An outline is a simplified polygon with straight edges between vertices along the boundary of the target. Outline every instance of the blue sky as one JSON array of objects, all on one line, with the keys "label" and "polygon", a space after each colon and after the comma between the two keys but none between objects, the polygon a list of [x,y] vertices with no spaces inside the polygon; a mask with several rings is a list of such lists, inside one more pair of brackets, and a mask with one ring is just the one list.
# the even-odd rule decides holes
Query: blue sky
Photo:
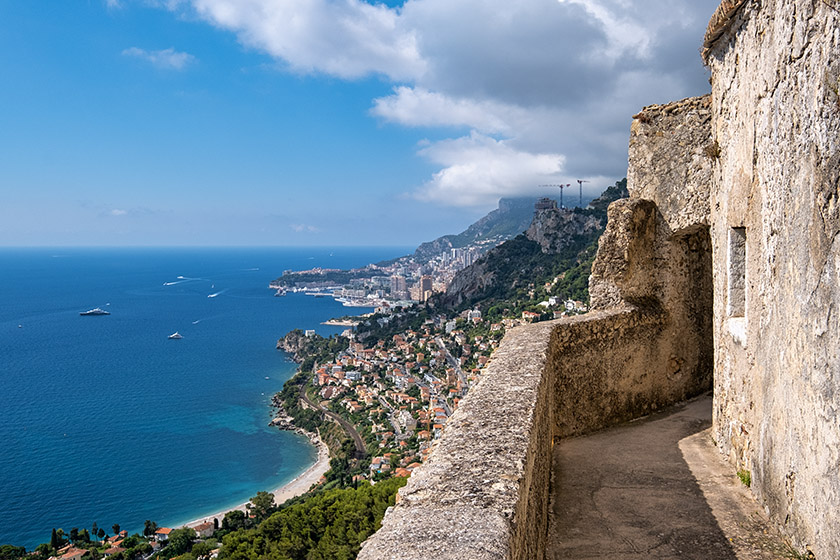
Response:
[{"label": "blue sky", "polygon": [[373,4],[355,0],[151,0],[23,1],[0,2],[0,245],[410,245],[461,230],[495,206],[499,196],[544,195],[536,185],[587,179],[591,196],[625,175],[630,116],[644,105],[705,93],[710,88],[696,49],[717,0],[518,0],[414,0]]}]

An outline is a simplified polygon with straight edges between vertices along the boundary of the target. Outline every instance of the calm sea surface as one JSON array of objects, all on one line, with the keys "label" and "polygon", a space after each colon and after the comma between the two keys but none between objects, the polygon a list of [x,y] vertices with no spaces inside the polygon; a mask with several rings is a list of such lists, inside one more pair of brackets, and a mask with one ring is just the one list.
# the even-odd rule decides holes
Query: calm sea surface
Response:
[{"label": "calm sea surface", "polygon": [[[170,527],[247,500],[259,490],[272,490],[295,477],[315,460],[315,450],[301,437],[269,428],[271,395],[281,389],[296,367],[275,345],[277,339],[293,328],[313,328],[324,336],[342,331],[319,323],[332,317],[369,311],[343,307],[331,299],[295,294],[275,298],[266,285],[285,270],[321,267],[345,268],[406,254],[407,248],[281,249],[0,249],[0,542],[31,548],[49,540],[51,528],[108,528],[116,522],[129,531],[140,531],[146,518]],[[111,311],[110,316],[79,316],[79,312],[98,307]],[[180,341],[166,338],[176,330],[184,336]]]}]

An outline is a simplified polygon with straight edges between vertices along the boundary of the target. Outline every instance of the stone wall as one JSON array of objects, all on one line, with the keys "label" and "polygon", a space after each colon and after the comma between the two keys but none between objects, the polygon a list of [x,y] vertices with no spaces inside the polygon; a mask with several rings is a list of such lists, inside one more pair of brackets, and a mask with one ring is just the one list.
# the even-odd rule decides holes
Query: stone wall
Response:
[{"label": "stone wall", "polygon": [[545,546],[548,515],[548,488],[552,434],[551,386],[545,373],[552,323],[542,323],[510,330],[495,353],[479,384],[471,390],[448,421],[443,435],[429,459],[413,473],[407,485],[400,490],[398,502],[385,516],[382,528],[364,544],[359,556],[360,560],[413,559],[467,560],[540,558]]},{"label": "stone wall", "polygon": [[712,175],[712,162],[720,148],[714,144],[711,131],[711,100],[709,94],[668,104],[647,106],[635,116],[631,126],[629,150],[628,187],[631,198],[653,201],[667,223],[670,232],[677,232],[700,225],[709,226],[709,197]]},{"label": "stone wall", "polygon": [[[738,5],[708,39],[705,53],[712,72],[713,141],[719,146],[711,195],[715,290],[715,395],[714,428],[718,444],[736,466],[751,471],[754,491],[797,546],[810,546],[819,559],[840,558],[840,362],[838,354],[840,335],[840,240],[840,3],[833,0],[751,0]],[[738,235],[746,235],[745,252],[737,246]],[[741,306],[732,300],[746,298]]]}]

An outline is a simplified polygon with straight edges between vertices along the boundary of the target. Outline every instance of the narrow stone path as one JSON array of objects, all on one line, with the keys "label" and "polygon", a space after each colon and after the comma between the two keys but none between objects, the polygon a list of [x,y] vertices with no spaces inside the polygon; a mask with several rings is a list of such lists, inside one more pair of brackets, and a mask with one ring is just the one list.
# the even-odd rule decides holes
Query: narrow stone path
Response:
[{"label": "narrow stone path", "polygon": [[711,441],[708,428],[711,424],[711,397],[700,397],[656,415],[584,437],[565,440],[555,446],[552,485],[548,559],[612,559],[629,560],[670,559],[723,560],[765,560],[791,558],[790,550],[768,524],[748,489],[740,483],[732,467],[721,458]]}]

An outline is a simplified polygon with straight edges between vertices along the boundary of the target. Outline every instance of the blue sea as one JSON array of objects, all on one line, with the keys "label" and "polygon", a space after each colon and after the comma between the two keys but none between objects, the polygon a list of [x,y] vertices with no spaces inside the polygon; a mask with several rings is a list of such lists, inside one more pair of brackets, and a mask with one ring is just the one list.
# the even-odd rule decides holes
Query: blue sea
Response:
[{"label": "blue sea", "polygon": [[[51,528],[109,528],[115,523],[132,532],[141,530],[146,519],[171,527],[243,502],[260,491],[276,488],[295,477],[315,461],[316,451],[304,438],[266,426],[271,419],[270,398],[297,369],[286,354],[275,349],[276,340],[293,328],[312,329],[325,336],[344,330],[319,324],[330,318],[370,310],[345,307],[331,299],[296,294],[275,298],[267,284],[287,269],[349,268],[408,253],[408,248],[40,249],[0,249],[0,542],[31,548],[49,540]],[[98,306],[111,312],[109,316],[79,316],[80,312]],[[176,330],[184,339],[167,339]]]}]

